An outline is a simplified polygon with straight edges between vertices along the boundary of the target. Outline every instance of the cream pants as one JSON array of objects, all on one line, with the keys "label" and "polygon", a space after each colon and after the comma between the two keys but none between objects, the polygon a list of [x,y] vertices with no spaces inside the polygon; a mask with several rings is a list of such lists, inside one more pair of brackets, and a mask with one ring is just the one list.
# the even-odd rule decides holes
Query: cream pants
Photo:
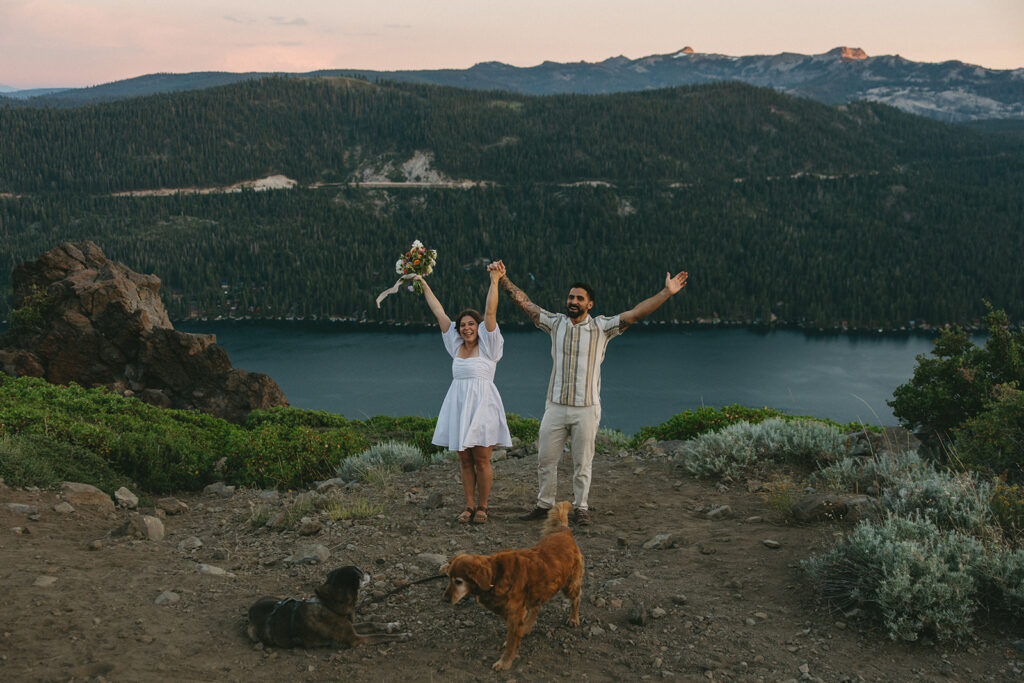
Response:
[{"label": "cream pants", "polygon": [[539,430],[538,449],[538,468],[539,490],[537,506],[550,509],[555,505],[557,493],[557,468],[565,443],[571,439],[571,450],[574,466],[573,489],[574,495],[573,508],[587,510],[596,437],[601,413],[600,405],[578,407],[547,402]]}]

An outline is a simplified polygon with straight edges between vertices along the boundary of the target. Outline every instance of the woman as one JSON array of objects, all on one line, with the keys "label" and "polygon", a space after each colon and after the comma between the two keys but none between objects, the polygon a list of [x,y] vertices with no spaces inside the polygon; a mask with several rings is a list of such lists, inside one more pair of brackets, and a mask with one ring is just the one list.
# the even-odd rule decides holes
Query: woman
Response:
[{"label": "woman", "polygon": [[467,309],[459,313],[453,323],[423,277],[417,276],[429,307],[434,314],[442,331],[445,347],[453,358],[453,380],[441,407],[432,443],[457,452],[459,456],[461,477],[467,507],[457,518],[457,522],[482,524],[488,521],[488,499],[493,477],[490,460],[494,445],[511,446],[511,439],[501,398],[493,381],[496,365],[503,353],[503,339],[496,321],[498,297],[497,284],[504,272],[496,269],[489,272],[490,282],[483,316],[473,309]]}]

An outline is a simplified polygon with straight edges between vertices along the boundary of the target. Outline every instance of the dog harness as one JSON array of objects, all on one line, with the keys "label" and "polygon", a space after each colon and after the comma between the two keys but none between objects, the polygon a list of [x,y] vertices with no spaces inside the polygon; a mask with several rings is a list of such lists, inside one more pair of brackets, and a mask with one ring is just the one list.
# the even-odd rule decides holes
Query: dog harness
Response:
[{"label": "dog harness", "polygon": [[291,614],[289,620],[289,646],[293,647],[301,643],[294,641],[291,637],[295,630],[295,621],[299,605],[304,602],[315,603],[320,603],[319,598],[314,597],[307,601],[301,601],[290,597],[276,602],[268,616],[265,627],[266,634],[266,639],[272,642],[273,638],[271,632],[271,627],[273,623],[276,612],[290,602],[296,604],[291,610]]}]

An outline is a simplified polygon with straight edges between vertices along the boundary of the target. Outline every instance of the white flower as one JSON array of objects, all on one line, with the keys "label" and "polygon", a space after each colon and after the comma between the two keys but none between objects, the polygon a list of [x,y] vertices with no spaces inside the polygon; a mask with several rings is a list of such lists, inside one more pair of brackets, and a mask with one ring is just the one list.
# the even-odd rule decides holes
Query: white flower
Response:
[{"label": "white flower", "polygon": [[415,248],[423,247],[423,245],[419,240],[416,240],[412,243],[412,247]]},{"label": "white flower", "polygon": [[403,261],[402,259],[398,259],[395,265],[395,269],[397,274],[402,274],[403,272]]}]

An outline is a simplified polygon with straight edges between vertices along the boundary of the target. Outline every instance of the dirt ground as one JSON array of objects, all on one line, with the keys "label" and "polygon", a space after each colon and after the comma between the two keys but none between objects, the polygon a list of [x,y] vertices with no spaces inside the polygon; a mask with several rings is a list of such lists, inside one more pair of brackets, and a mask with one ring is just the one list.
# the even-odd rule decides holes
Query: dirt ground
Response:
[{"label": "dirt ground", "polygon": [[[392,588],[439,573],[436,555],[448,558],[460,550],[482,553],[534,544],[542,523],[518,521],[515,516],[532,506],[536,483],[534,457],[496,460],[490,523],[460,526],[453,521],[463,506],[456,464],[449,461],[374,484],[334,491],[300,535],[300,523],[276,531],[262,522],[297,506],[295,492],[270,499],[257,490],[178,495],[190,510],[163,518],[166,534],[159,542],[109,534],[134,513],[77,505],[74,512],[55,512],[59,492],[0,488],[0,679],[7,681],[468,681],[629,680],[1020,681],[1024,653],[1015,648],[1022,634],[991,628],[959,647],[939,642],[895,643],[855,614],[832,611],[819,602],[798,564],[840,530],[836,525],[788,525],[744,482],[725,486],[686,477],[665,457],[623,451],[597,455],[591,499],[596,523],[573,530],[586,560],[581,627],[567,627],[568,604],[560,595],[546,606],[509,672],[492,672],[505,635],[501,621],[474,601],[442,604],[443,580],[417,584],[385,597]],[[254,646],[245,635],[247,607],[261,595],[308,597],[330,569],[355,563],[375,577],[361,598],[359,614],[375,621],[399,621],[412,639],[387,646],[346,649],[282,650]],[[286,559],[309,544],[322,544],[331,554],[324,563],[294,564]],[[360,506],[377,506],[374,516],[354,521],[330,517]],[[562,461],[559,489],[569,496],[571,464]],[[224,569],[228,575],[201,574],[202,564]],[[710,519],[707,512],[728,504],[728,514]],[[6,503],[34,505],[34,516]],[[643,547],[661,534],[670,536],[657,547]],[[167,590],[179,599],[156,604]],[[190,550],[189,538],[197,537],[203,545]],[[154,515],[153,505],[141,505],[141,513]]]}]

